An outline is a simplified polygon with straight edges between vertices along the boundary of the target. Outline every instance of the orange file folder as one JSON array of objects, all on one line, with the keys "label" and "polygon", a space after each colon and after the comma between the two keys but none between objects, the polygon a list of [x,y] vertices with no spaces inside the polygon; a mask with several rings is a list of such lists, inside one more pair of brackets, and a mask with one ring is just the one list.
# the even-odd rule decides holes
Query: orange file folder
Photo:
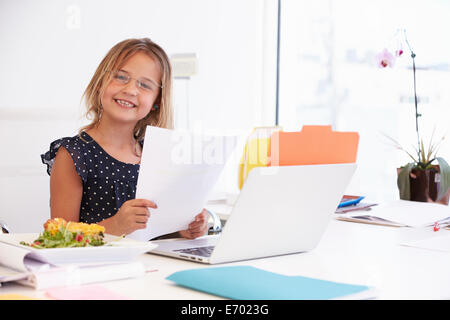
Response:
[{"label": "orange file folder", "polygon": [[355,163],[356,161],[359,138],[358,132],[343,132],[333,131],[331,125],[326,126],[303,126],[302,130],[298,132],[287,132],[277,131],[271,134],[268,165],[273,166],[298,165],[327,164],[346,163]]}]

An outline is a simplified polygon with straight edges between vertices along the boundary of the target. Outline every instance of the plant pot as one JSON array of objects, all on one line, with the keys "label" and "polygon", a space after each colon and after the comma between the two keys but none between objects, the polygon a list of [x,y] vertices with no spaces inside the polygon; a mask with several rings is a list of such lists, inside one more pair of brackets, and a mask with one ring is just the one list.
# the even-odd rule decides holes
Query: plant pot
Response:
[{"label": "plant pot", "polygon": [[[441,199],[437,201],[438,194],[440,181],[439,166],[436,165],[426,170],[412,169],[409,175],[410,187],[410,199],[408,199],[412,201],[425,202],[433,202],[448,205],[449,201],[450,191]],[[397,173],[401,172],[401,168],[397,169]]]}]

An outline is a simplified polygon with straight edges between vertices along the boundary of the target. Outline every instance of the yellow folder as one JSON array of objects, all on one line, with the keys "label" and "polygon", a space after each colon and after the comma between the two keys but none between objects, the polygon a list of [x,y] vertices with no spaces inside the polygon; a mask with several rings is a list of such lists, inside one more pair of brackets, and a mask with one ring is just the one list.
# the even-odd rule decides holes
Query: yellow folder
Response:
[{"label": "yellow folder", "polygon": [[241,189],[249,173],[253,168],[261,166],[268,166],[268,157],[270,142],[271,134],[276,131],[281,130],[281,127],[255,127],[252,132],[247,139],[241,159],[239,164],[238,177],[239,189]]}]

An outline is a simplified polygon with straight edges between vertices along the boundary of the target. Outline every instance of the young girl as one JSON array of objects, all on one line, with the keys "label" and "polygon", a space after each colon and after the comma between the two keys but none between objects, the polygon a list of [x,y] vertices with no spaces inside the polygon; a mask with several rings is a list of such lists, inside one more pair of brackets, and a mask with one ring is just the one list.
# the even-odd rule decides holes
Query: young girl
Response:
[{"label": "young girl", "polygon": [[[51,218],[60,217],[68,221],[79,221],[89,223],[97,223],[105,227],[107,233],[115,235],[129,234],[136,230],[145,228],[151,212],[150,208],[156,208],[158,205],[146,199],[135,199],[136,188],[144,136],[147,125],[172,128],[171,82],[171,69],[169,59],[162,48],[147,38],[125,40],[115,45],[102,60],[84,93],[87,109],[86,117],[93,116],[92,122],[85,127],[81,128],[78,135],[59,139],[51,143],[50,150],[41,156],[43,163],[47,164],[47,171],[50,176],[50,196]],[[180,231],[178,235],[190,239],[203,235],[207,232],[207,211],[203,210],[189,226],[187,230]]]}]

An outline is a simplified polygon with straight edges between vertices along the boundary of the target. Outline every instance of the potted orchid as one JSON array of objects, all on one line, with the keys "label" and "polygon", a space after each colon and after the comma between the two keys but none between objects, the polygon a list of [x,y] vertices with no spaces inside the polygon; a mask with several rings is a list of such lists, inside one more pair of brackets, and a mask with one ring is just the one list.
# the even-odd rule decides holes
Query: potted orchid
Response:
[{"label": "potted orchid", "polygon": [[397,183],[400,195],[400,199],[425,202],[436,202],[448,205],[450,193],[450,167],[446,161],[441,157],[436,156],[444,137],[435,142],[433,133],[427,146],[420,136],[419,127],[419,118],[421,115],[418,111],[418,102],[416,90],[416,76],[415,55],[407,39],[405,30],[399,30],[396,36],[398,44],[393,53],[385,48],[381,53],[377,55],[377,63],[380,68],[393,67],[396,59],[400,57],[404,54],[402,43],[406,44],[411,56],[414,82],[414,99],[417,142],[414,152],[409,152],[403,148],[398,142],[393,139],[388,137],[394,143],[396,148],[405,152],[411,159],[411,161],[397,170],[398,176]]}]

